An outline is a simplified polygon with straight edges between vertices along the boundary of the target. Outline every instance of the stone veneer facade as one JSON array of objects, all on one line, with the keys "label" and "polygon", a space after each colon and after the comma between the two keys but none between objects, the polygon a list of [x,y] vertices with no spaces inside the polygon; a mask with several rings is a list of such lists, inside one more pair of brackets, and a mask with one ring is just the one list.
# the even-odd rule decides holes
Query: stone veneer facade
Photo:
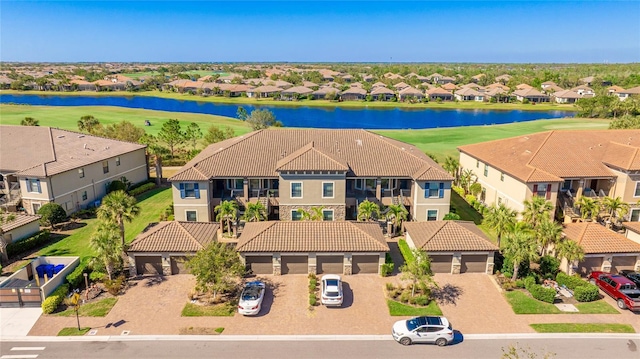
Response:
[{"label": "stone veneer facade", "polygon": [[[291,220],[291,213],[293,210],[302,209],[306,211],[310,211],[314,207],[319,207],[321,206],[317,206],[301,205],[302,206],[294,205],[296,206],[288,205],[280,205],[279,210],[279,219],[282,221],[287,221]],[[346,216],[346,205],[325,205],[322,206],[324,210],[334,210],[334,221],[341,221],[345,220]]]}]

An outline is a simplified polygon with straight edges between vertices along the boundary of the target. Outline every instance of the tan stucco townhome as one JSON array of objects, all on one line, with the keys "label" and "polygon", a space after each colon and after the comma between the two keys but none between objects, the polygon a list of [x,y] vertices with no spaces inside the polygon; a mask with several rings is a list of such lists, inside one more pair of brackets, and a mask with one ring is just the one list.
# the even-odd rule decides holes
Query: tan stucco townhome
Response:
[{"label": "tan stucco townhome", "polygon": [[103,197],[110,182],[124,177],[133,184],[148,180],[148,170],[144,145],[108,139],[81,133],[40,126],[0,126],[0,173],[2,177],[0,192],[3,196],[3,201],[14,206],[21,200],[25,211],[30,214],[36,213],[41,206],[50,202],[58,203],[69,214],[92,205]]},{"label": "tan stucco townhome", "polygon": [[472,170],[483,189],[479,197],[486,205],[503,204],[519,212],[524,210],[523,202],[535,195],[546,197],[565,217],[565,222],[569,222],[580,217],[579,209],[574,206],[577,197],[584,196],[595,198],[608,196],[613,198],[620,197],[632,207],[626,217],[631,221],[640,221],[640,207],[636,204],[640,198],[640,130],[583,130],[579,131],[551,131],[531,134],[459,147],[461,168]]},{"label": "tan stucco townhome", "polygon": [[224,200],[236,200],[242,212],[248,203],[262,202],[267,209],[269,220],[301,220],[299,209],[308,210],[312,207],[322,207],[325,221],[356,219],[358,204],[367,199],[384,206],[400,202],[409,210],[412,219],[419,221],[440,220],[449,212],[450,192],[453,178],[423,152],[414,146],[363,130],[337,130],[269,129],[258,131],[210,145],[168,180],[172,182],[175,219],[182,221],[215,221],[214,207]]}]

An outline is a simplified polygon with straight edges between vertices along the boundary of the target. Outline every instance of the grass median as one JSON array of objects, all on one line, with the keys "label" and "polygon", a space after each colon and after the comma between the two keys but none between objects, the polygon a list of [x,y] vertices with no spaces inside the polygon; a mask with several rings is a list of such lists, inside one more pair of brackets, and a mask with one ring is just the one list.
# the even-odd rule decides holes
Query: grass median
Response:
[{"label": "grass median", "polygon": [[522,291],[516,291],[505,292],[506,299],[511,306],[515,314],[620,314],[617,310],[602,300],[591,302],[578,303],[574,305],[578,310],[578,312],[564,312],[557,308],[555,305],[537,300],[531,297]]},{"label": "grass median", "polygon": [[[105,317],[110,311],[117,302],[118,298],[106,298],[101,300],[81,305],[79,309],[79,316],[86,317]],[[61,312],[54,314],[56,316],[71,317],[76,315],[74,309],[70,307],[65,310]]]},{"label": "grass median", "polygon": [[635,333],[634,328],[630,325],[626,324],[604,323],[546,323],[544,324],[533,324],[529,325],[538,333]]},{"label": "grass median", "polygon": [[387,298],[387,305],[391,316],[415,316],[438,315],[443,315],[441,310],[435,301],[430,301],[428,305],[424,307],[420,307],[409,305],[403,304],[393,300]]}]

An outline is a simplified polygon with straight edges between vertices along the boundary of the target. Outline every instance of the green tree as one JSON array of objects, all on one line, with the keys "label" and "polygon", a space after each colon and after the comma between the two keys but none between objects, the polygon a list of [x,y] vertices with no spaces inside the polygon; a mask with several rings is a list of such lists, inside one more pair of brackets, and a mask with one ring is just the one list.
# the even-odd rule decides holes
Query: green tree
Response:
[{"label": "green tree", "polygon": [[21,126],[39,126],[39,120],[36,119],[32,117],[25,117],[21,122]]},{"label": "green tree", "polygon": [[116,268],[120,266],[122,258],[121,254],[123,250],[123,245],[119,237],[119,229],[116,223],[109,221],[101,221],[93,234],[90,238],[90,246],[96,251],[96,258],[104,264],[109,280],[113,280],[113,273],[115,272]]},{"label": "green tree", "polygon": [[265,206],[262,203],[258,202],[256,203],[248,203],[245,211],[242,217],[245,221],[252,222],[256,222],[265,220],[267,218]]},{"label": "green tree", "polygon": [[483,214],[483,224],[496,232],[498,248],[500,245],[502,236],[508,232],[516,223],[517,212],[507,207],[503,203],[498,206],[494,204],[486,209]]},{"label": "green tree", "polygon": [[310,221],[311,219],[311,215],[310,211],[304,210],[303,208],[299,208],[295,211],[299,214],[300,214],[300,220],[303,221]]},{"label": "green tree", "polygon": [[67,217],[65,210],[58,204],[54,202],[49,203],[45,204],[38,210],[38,215],[41,215],[40,221],[41,225],[46,226],[50,226],[54,229],[56,224],[61,223],[65,221]]},{"label": "green tree", "polygon": [[237,114],[237,118],[243,121],[246,121],[249,116],[249,115],[246,110],[242,107],[238,107],[236,114]]},{"label": "green tree", "polygon": [[281,127],[281,123],[279,126],[275,116],[272,112],[266,109],[261,110],[253,110],[250,115],[246,118],[246,122],[251,126],[254,131],[256,130],[265,129],[273,126],[277,127]]},{"label": "green tree", "polygon": [[175,147],[180,145],[184,143],[185,139],[185,135],[181,128],[180,122],[176,119],[170,119],[163,124],[160,130],[157,135],[158,139],[166,144],[169,148],[172,160],[174,157]]},{"label": "green tree", "polygon": [[190,143],[193,150],[195,150],[196,149],[198,140],[200,140],[203,136],[202,132],[200,128],[197,123],[193,122],[192,122],[186,127],[185,132],[185,140],[189,142]]},{"label": "green tree", "polygon": [[514,230],[509,232],[505,235],[505,240],[502,244],[501,249],[505,259],[512,261],[514,269],[512,280],[516,280],[518,276],[519,267],[521,263],[530,261],[537,260],[538,256],[538,247],[533,234],[531,230],[520,228],[514,228]]},{"label": "green tree", "polygon": [[463,188],[465,194],[468,194],[470,190],[470,186],[474,183],[476,182],[476,177],[472,170],[469,169],[465,169],[460,172],[458,183],[459,181],[459,186]]},{"label": "green tree", "polygon": [[572,240],[565,238],[557,243],[555,249],[556,253],[556,258],[560,259],[565,258],[569,263],[573,263],[575,261],[581,261],[584,259],[585,255],[584,249],[580,245],[580,244]]},{"label": "green tree", "polygon": [[145,131],[141,128],[136,126],[132,123],[128,121],[121,121],[121,122],[112,124],[104,127],[100,130],[94,130],[94,134],[97,134],[105,137],[122,141],[131,142],[139,142],[141,138],[145,135]]},{"label": "green tree", "polygon": [[77,122],[78,130],[81,132],[86,132],[91,134],[95,134],[101,132],[101,125],[98,119],[91,115],[86,115],[81,117],[81,119]]},{"label": "green tree", "polygon": [[102,198],[102,203],[96,212],[99,219],[113,223],[119,228],[119,233],[121,241],[121,246],[124,251],[125,247],[125,231],[124,222],[130,222],[140,214],[141,209],[135,198],[120,190],[112,192]]},{"label": "green tree", "polygon": [[609,197],[605,197],[602,204],[604,209],[610,214],[611,218],[611,223],[615,223],[617,219],[625,216],[628,212],[630,207],[628,203],[624,202],[624,200],[620,197],[613,198]]},{"label": "green tree", "polygon": [[315,207],[311,207],[309,211],[310,218],[309,219],[313,221],[323,221],[324,219],[324,213],[323,215],[324,206],[317,206]]},{"label": "green tree", "polygon": [[147,145],[146,153],[153,156],[156,175],[156,184],[160,187],[163,175],[162,166],[162,159],[169,154],[169,150],[165,147],[159,144],[156,137],[149,134],[145,134],[140,138],[139,142]]},{"label": "green tree", "polygon": [[232,231],[231,225],[237,218],[238,204],[234,201],[229,200],[225,200],[218,205],[214,207],[214,211],[217,213],[216,220],[220,221],[221,226],[223,229],[223,221],[226,221],[227,223],[228,234],[231,235]]},{"label": "green tree", "polygon": [[586,219],[590,218],[590,219],[594,220],[598,217],[600,210],[601,204],[599,201],[583,195],[579,199],[575,201],[575,206],[580,209],[581,219]]},{"label": "green tree", "polygon": [[443,165],[443,168],[450,174],[455,178],[456,184],[459,176],[459,165],[460,167],[459,161],[455,158],[451,156],[447,156]]},{"label": "green tree", "polygon": [[208,128],[207,132],[204,137],[205,143],[208,145],[214,143],[221,142],[221,141],[235,137],[235,133],[233,129],[227,126],[221,129],[220,127],[213,125]]},{"label": "green tree", "polygon": [[552,203],[544,198],[540,196],[535,195],[529,200],[524,201],[523,221],[529,224],[532,228],[536,228],[539,223],[541,223],[544,218],[550,218],[553,207]]},{"label": "green tree", "polygon": [[411,281],[412,289],[412,296],[415,296],[416,287],[427,288],[434,283],[432,278],[431,261],[426,252],[418,249],[412,249],[413,261],[408,261],[400,268],[401,272],[401,279]]},{"label": "green tree", "polygon": [[409,214],[405,206],[401,204],[395,205],[389,205],[385,215],[388,222],[389,220],[392,224],[392,233],[395,234],[401,226],[402,222],[407,220]]},{"label": "green tree", "polygon": [[233,246],[230,246],[223,243],[215,242],[203,249],[197,252],[185,265],[196,278],[196,289],[202,292],[211,292],[215,301],[219,294],[230,290],[240,281],[245,272],[245,268]]},{"label": "green tree", "polygon": [[366,200],[365,200],[358,205],[358,212],[357,219],[360,221],[372,221],[377,219],[380,215],[380,207],[376,203]]},{"label": "green tree", "polygon": [[562,226],[552,220],[548,217],[544,217],[538,224],[535,228],[535,236],[538,244],[540,248],[540,255],[544,256],[549,246],[557,244],[561,240],[562,236]]}]

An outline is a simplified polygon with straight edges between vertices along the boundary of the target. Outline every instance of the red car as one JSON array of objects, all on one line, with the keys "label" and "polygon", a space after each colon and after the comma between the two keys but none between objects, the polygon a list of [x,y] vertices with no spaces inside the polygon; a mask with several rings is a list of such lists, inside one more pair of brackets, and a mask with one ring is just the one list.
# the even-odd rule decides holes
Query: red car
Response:
[{"label": "red car", "polygon": [[593,271],[589,277],[589,282],[599,287],[603,291],[616,300],[617,304],[620,309],[627,309],[640,312],[640,291],[636,285],[631,280],[620,275],[616,275],[598,271]]}]

